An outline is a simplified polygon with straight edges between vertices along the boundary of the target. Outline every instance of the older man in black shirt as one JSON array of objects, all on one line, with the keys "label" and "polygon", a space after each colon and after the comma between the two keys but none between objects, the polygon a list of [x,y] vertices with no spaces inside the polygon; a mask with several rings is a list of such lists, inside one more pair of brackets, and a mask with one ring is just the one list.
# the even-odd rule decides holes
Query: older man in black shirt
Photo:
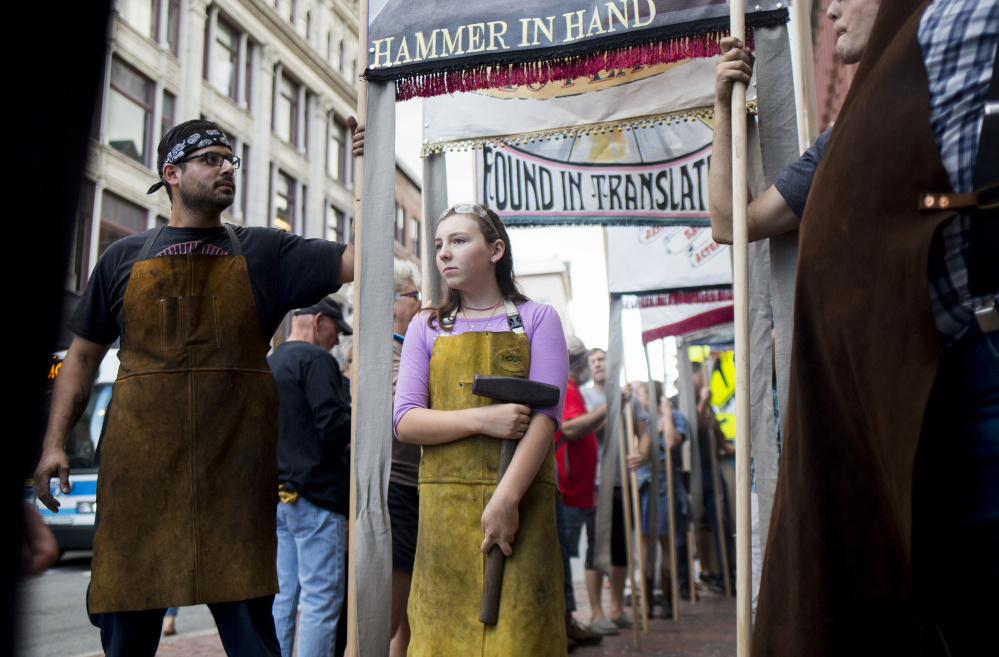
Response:
[{"label": "older man in black shirt", "polygon": [[328,297],[313,306],[295,312],[289,339],[277,347],[267,359],[278,385],[279,401],[278,465],[280,486],[277,513],[278,552],[277,565],[280,590],[273,603],[273,614],[283,657],[291,657],[295,639],[295,621],[300,601],[302,606],[298,640],[298,654],[304,657],[330,657],[343,601],[344,547],[348,501],[348,474],[343,456],[350,436],[350,401],[343,396],[342,374],[329,351],[338,341],[340,333],[352,334],[351,327],[345,322],[339,305]]}]

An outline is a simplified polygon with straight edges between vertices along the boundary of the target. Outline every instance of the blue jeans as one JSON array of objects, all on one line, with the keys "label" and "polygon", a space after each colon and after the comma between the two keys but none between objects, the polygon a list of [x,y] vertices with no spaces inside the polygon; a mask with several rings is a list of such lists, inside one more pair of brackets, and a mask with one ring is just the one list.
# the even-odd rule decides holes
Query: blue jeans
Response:
[{"label": "blue jeans", "polygon": [[291,657],[295,641],[295,624],[299,601],[302,607],[298,637],[298,656],[303,657],[331,657],[343,600],[343,580],[345,576],[345,544],[346,516],[320,508],[300,496],[293,504],[278,503],[276,514],[278,543],[277,568],[280,591],[275,597],[272,610],[282,657]]},{"label": "blue jeans", "polygon": [[926,410],[914,471],[913,496],[913,573],[915,592],[931,637],[942,636],[952,655],[978,654],[981,647],[994,642],[994,625],[999,609],[995,596],[999,583],[999,331],[963,339],[941,355],[940,366]]}]

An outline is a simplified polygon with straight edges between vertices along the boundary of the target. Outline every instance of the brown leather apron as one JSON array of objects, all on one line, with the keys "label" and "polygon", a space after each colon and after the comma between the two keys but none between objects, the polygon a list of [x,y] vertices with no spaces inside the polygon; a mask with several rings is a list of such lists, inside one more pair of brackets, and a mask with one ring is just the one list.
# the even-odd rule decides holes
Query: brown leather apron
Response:
[{"label": "brown leather apron", "polygon": [[917,211],[921,192],[951,190],[930,128],[928,81],[916,35],[925,0],[883,2],[864,57],[815,176],[801,225],[787,429],[763,571],[753,646],[753,655],[923,655],[926,633],[915,605],[911,565],[913,467],[925,408],[938,366],[938,339],[928,299],[928,257],[932,234],[948,214]]},{"label": "brown leather apron", "polygon": [[[555,522],[556,481],[553,443],[519,506],[520,520],[512,555],[506,559],[497,625],[485,625],[478,620],[486,556],[479,551],[482,540],[481,515],[495,490],[501,440],[482,434],[447,443],[424,447],[419,473],[420,493],[419,529],[408,613],[411,630],[408,657],[446,656],[545,657],[566,653],[561,556]],[[429,369],[429,407],[443,411],[487,406],[492,400],[472,394],[470,385],[475,373],[526,377],[530,368],[530,343],[525,333],[482,331],[451,336],[444,332],[435,340]]]},{"label": "brown leather apron", "polygon": [[159,230],[153,232],[133,266],[124,299],[121,361],[102,444],[97,496],[100,519],[95,541],[88,606],[92,613],[127,611],[249,599],[277,593],[274,506],[276,488],[277,389],[266,360],[268,345],[261,335],[247,265],[234,231],[226,224],[234,256],[176,255],[146,259]]}]

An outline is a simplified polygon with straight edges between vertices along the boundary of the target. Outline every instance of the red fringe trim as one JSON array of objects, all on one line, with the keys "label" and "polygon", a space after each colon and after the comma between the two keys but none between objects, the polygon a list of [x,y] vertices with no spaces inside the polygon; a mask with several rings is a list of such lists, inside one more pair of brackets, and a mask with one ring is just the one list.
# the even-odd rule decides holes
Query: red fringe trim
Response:
[{"label": "red fringe trim", "polygon": [[[484,65],[472,69],[429,73],[396,81],[396,100],[401,101],[417,97],[428,97],[493,88],[501,88],[568,80],[595,75],[603,71],[648,66],[687,59],[711,57],[720,54],[719,40],[728,32],[717,32],[584,55],[538,62],[529,62],[497,66]],[[750,49],[754,48],[752,30],[747,30],[746,41]]]},{"label": "red fringe trim", "polygon": [[689,318],[673,324],[642,332],[642,344],[647,344],[661,338],[682,335],[714,326],[732,322],[734,318],[734,306],[725,306]]},{"label": "red fringe trim", "polygon": [[676,292],[640,297],[638,301],[638,307],[643,308],[682,304],[705,303],[734,300],[734,295],[732,289],[716,289],[691,292]]}]

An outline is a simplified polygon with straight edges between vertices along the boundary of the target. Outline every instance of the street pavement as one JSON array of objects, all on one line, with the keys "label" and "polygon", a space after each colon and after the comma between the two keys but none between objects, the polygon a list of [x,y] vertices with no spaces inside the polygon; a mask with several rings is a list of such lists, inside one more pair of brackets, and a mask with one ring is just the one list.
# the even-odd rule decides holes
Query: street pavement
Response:
[{"label": "street pavement", "polygon": [[[29,579],[22,583],[17,611],[19,634],[17,644],[20,657],[76,657],[102,654],[98,630],[90,624],[86,609],[86,593],[90,580],[91,552],[66,552],[58,563],[42,575]],[[210,631],[217,637],[210,612],[203,606],[181,608],[177,626],[186,637]],[[177,655],[189,653],[176,652],[171,654]]]},{"label": "street pavement", "polygon": [[[90,572],[90,552],[68,552],[60,562],[44,575],[27,581],[22,587],[23,595],[18,614],[20,629],[19,647],[21,657],[103,657],[98,630],[90,625],[86,613],[85,598]],[[650,619],[649,632],[641,635],[642,654],[675,657],[732,657],[736,651],[735,599],[703,592],[697,604],[680,601],[680,621]],[[181,608],[177,621],[178,635],[161,640],[157,657],[221,657],[225,655],[209,610],[203,606]],[[582,657],[604,657],[634,655],[635,649],[632,630],[622,630],[619,635],[606,637],[598,647],[579,647],[573,654]],[[585,589],[581,559],[572,559],[573,580],[578,609],[575,616],[581,623],[589,621],[590,612]]]}]

